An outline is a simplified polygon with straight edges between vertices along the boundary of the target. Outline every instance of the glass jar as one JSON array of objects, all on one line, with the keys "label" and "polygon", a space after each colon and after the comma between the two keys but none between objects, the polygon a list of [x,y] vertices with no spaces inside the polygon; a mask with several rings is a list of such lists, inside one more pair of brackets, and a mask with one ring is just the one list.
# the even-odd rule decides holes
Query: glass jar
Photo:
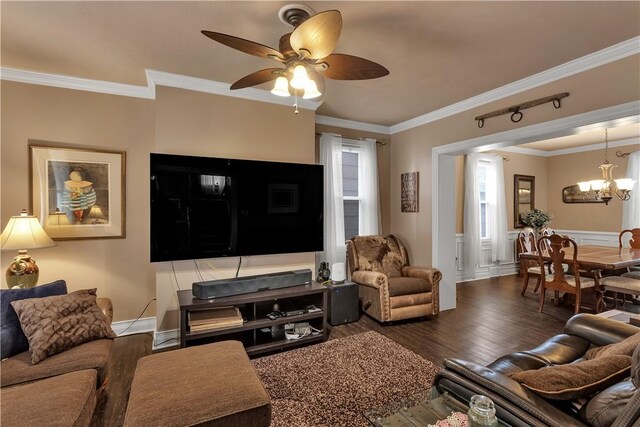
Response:
[{"label": "glass jar", "polygon": [[475,395],[471,397],[470,404],[470,408],[468,412],[469,427],[497,427],[498,425],[494,404],[491,399],[483,395]]}]

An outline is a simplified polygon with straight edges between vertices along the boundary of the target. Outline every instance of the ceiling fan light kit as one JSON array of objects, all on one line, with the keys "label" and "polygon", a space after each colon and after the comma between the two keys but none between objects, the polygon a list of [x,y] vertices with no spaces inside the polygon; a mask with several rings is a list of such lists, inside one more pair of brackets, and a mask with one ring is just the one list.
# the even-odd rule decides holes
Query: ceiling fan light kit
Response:
[{"label": "ceiling fan light kit", "polygon": [[[252,55],[280,62],[285,68],[270,68],[257,71],[242,78],[231,85],[230,89],[235,90],[258,85],[276,80],[271,93],[277,96],[300,96],[304,99],[312,99],[320,97],[324,90],[324,77],[336,80],[359,80],[379,78],[390,74],[386,68],[372,61],[350,55],[332,53],[336,47],[342,30],[342,16],[338,10],[329,10],[315,14],[311,8],[297,3],[283,6],[278,13],[280,20],[295,27],[293,32],[283,35],[279,42],[279,50],[248,40],[226,34],[205,30],[201,33],[219,43]],[[294,113],[298,113],[296,100]]]}]

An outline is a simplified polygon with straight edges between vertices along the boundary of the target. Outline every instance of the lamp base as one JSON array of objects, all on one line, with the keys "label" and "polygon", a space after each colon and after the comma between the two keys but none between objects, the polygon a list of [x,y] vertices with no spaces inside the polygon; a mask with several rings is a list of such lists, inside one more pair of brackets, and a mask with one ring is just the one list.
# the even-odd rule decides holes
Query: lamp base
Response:
[{"label": "lamp base", "polygon": [[39,278],[39,269],[34,259],[29,255],[25,253],[19,253],[14,259],[6,271],[6,279],[9,288],[30,288],[36,286]]}]

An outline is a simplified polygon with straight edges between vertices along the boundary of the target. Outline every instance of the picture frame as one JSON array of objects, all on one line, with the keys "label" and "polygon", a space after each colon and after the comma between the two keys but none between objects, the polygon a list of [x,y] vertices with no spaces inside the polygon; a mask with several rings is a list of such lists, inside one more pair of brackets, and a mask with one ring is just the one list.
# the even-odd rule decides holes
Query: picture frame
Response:
[{"label": "picture frame", "polygon": [[578,203],[605,203],[605,201],[601,199],[597,199],[595,193],[591,192],[587,192],[587,193],[580,191],[579,186],[576,184],[570,186],[564,187],[562,191],[562,197],[563,203],[567,204]]},{"label": "picture frame", "polygon": [[401,212],[415,213],[419,212],[419,172],[410,172],[406,173],[401,173]]},{"label": "picture frame", "polygon": [[514,174],[514,228],[523,228],[527,225],[521,221],[520,215],[535,209],[535,176]]},{"label": "picture frame", "polygon": [[126,237],[126,153],[122,151],[75,147],[40,141],[29,140],[29,161],[30,210],[39,220],[47,234],[54,240],[113,239]]}]

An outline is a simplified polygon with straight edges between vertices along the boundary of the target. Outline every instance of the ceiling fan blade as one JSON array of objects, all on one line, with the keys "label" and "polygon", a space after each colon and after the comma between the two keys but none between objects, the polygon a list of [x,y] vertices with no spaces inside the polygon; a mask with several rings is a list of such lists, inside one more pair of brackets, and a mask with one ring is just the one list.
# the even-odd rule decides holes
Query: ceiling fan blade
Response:
[{"label": "ceiling fan blade", "polygon": [[290,42],[293,49],[299,54],[307,58],[316,59],[321,59],[331,54],[337,45],[338,40],[340,36],[342,27],[342,18],[340,12],[336,10],[329,10],[315,15],[305,21],[296,28],[291,35]]},{"label": "ceiling fan blade", "polygon": [[252,41],[229,35],[221,33],[204,30],[202,30],[202,34],[203,34],[211,39],[227,46],[255,56],[283,61],[284,59],[280,52],[272,48]]},{"label": "ceiling fan blade", "polygon": [[389,70],[381,65],[366,59],[350,55],[342,54],[332,54],[322,60],[329,67],[321,72],[326,78],[337,80],[361,80],[379,78],[389,74]]},{"label": "ceiling fan blade", "polygon": [[250,74],[242,78],[231,85],[230,89],[233,90],[240,89],[265,83],[276,79],[280,74],[283,69],[277,68],[269,68],[267,69],[263,69]]}]

